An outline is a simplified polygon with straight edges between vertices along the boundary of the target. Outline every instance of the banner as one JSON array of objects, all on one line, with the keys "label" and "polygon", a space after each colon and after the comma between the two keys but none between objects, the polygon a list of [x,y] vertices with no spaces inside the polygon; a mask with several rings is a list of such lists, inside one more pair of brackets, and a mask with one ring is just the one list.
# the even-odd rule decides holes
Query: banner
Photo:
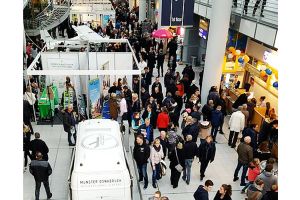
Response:
[{"label": "banner", "polygon": [[161,26],[192,26],[193,24],[194,3],[194,0],[162,0],[162,9],[160,10],[164,11],[161,14]]},{"label": "banner", "polygon": [[89,104],[91,117],[92,119],[99,118],[100,118],[101,112],[101,106],[100,89],[100,82],[98,78],[97,79],[91,80],[89,82]]}]

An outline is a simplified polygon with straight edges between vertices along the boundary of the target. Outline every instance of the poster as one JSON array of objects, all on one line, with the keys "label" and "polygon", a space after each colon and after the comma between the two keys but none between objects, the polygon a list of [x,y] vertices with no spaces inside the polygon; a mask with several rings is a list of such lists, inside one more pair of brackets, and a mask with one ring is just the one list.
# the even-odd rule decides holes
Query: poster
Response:
[{"label": "poster", "polygon": [[90,108],[91,118],[93,119],[102,117],[101,116],[101,107],[100,90],[100,82],[98,78],[89,81],[89,92]]},{"label": "poster", "polygon": [[194,6],[194,0],[162,0],[162,8],[163,12],[161,14],[161,26],[192,26],[193,24],[193,18],[194,12],[193,14]]}]

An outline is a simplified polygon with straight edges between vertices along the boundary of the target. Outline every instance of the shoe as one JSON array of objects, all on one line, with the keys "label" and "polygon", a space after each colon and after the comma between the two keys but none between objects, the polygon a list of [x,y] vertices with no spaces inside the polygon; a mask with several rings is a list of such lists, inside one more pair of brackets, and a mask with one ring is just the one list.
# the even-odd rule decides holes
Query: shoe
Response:
[{"label": "shoe", "polygon": [[75,146],[75,144],[69,144],[69,146]]},{"label": "shoe", "polygon": [[255,13],[253,13],[252,16],[255,17]]},{"label": "shoe", "polygon": [[245,194],[245,191],[243,190],[242,189],[241,194]]},{"label": "shoe", "polygon": [[156,184],[154,183],[152,184],[153,188],[157,188]]},{"label": "shoe", "polygon": [[235,146],[231,146],[231,148],[235,148],[237,146],[233,145]]},{"label": "shoe", "polygon": [[236,181],[240,178],[238,177],[234,177],[233,181],[235,182]]},{"label": "shoe", "polygon": [[241,183],[240,186],[246,186],[246,183]]},{"label": "shoe", "polygon": [[229,144],[228,142],[228,146],[231,146],[230,142]]},{"label": "shoe", "polygon": [[182,178],[185,182],[186,180],[186,179],[183,175]]},{"label": "shoe", "polygon": [[225,133],[220,131],[220,132],[218,133],[223,134]]},{"label": "shoe", "polygon": [[205,176],[201,176],[200,179],[200,181],[202,181],[204,177]]},{"label": "shoe", "polygon": [[173,187],[174,189],[178,187],[178,184],[177,186],[173,185]]},{"label": "shoe", "polygon": [[142,182],[143,180],[143,178],[139,178],[139,182]]},{"label": "shoe", "polygon": [[190,182],[186,181],[186,184],[189,185],[189,183]]},{"label": "shoe", "polygon": [[146,185],[145,184],[143,188],[144,190],[147,189],[148,186]]},{"label": "shoe", "polygon": [[260,17],[264,17],[264,15],[262,14],[260,14]]},{"label": "shoe", "polygon": [[52,194],[51,192],[49,197],[47,197],[47,199],[51,199],[52,195]]}]

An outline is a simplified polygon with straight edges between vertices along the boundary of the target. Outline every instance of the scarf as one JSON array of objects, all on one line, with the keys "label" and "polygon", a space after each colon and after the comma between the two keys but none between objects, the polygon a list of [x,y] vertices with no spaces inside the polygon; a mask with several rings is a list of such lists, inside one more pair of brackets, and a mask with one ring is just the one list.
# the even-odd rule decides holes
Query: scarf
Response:
[{"label": "scarf", "polygon": [[157,152],[159,152],[161,148],[161,144],[159,147],[156,147],[154,144],[153,146],[154,148]]}]

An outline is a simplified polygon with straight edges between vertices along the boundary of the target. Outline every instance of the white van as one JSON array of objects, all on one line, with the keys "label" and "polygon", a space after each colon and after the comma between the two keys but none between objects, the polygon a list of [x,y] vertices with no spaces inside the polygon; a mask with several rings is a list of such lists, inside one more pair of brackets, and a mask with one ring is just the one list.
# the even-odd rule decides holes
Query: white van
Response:
[{"label": "white van", "polygon": [[77,134],[77,141],[74,160],[74,164],[71,179],[71,200],[132,200],[132,181],[126,157],[122,143],[120,128],[118,122],[107,119],[92,119],[79,123]]}]

